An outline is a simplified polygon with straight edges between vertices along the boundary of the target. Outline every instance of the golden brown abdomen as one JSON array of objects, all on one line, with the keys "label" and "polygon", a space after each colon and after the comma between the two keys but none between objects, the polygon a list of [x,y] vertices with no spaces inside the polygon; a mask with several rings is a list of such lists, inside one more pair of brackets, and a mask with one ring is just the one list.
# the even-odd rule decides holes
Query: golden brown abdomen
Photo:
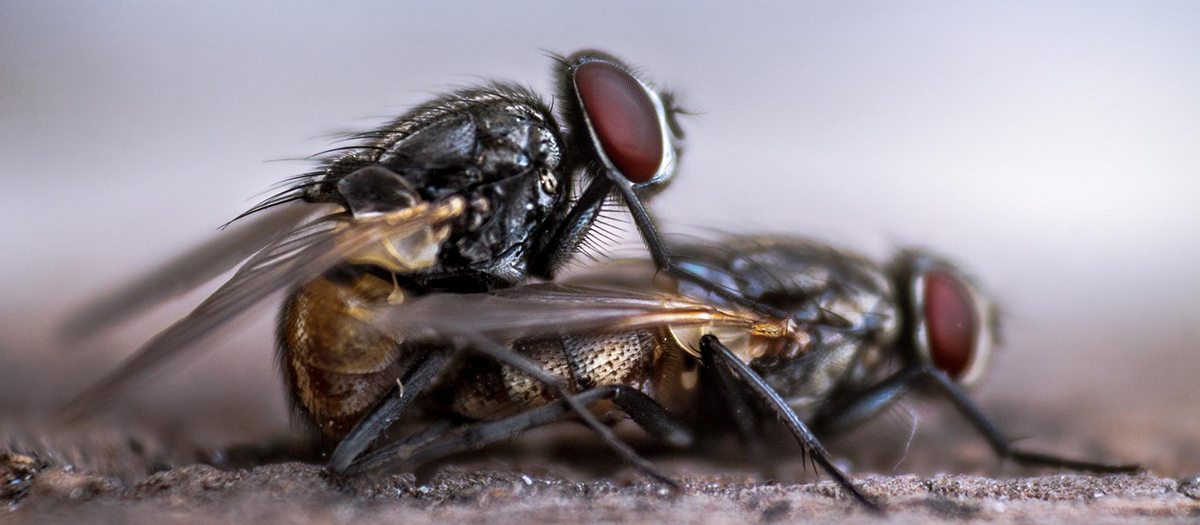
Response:
[{"label": "golden brown abdomen", "polygon": [[[327,443],[337,443],[396,383],[406,365],[401,356],[402,348],[370,323],[379,308],[399,292],[393,282],[369,273],[347,271],[337,275],[317,279],[297,289],[284,305],[279,331],[279,359],[291,401],[298,414],[318,428]],[[512,343],[511,348],[563,380],[573,394],[603,385],[622,385],[641,390],[671,410],[683,410],[691,404],[694,394],[696,363],[665,330],[643,330],[533,338]],[[558,399],[551,389],[520,372],[481,356],[468,354],[442,375],[421,404],[435,412],[449,412],[468,419],[493,420],[511,416]],[[596,406],[596,413],[606,413],[610,406]]]},{"label": "golden brown abdomen", "polygon": [[[603,385],[621,385],[635,388],[657,398],[670,409],[679,407],[682,402],[690,402],[691,392],[683,392],[677,381],[688,373],[686,369],[696,363],[670,344],[658,329],[529,339],[520,341],[510,346],[514,351],[530,359],[551,374],[563,380],[570,392],[577,393]],[[499,365],[485,358],[473,357],[443,381],[432,397],[439,408],[470,419],[493,420],[508,417],[545,404],[558,397],[550,388],[511,368]],[[602,416],[611,406],[592,407]]]},{"label": "golden brown abdomen", "polygon": [[333,276],[319,278],[298,288],[284,304],[278,332],[279,363],[287,385],[290,401],[299,414],[319,429],[323,438],[332,442],[338,442],[399,378],[398,349],[394,341],[369,324],[376,306],[383,305],[396,289],[393,283],[370,273],[347,271]]}]

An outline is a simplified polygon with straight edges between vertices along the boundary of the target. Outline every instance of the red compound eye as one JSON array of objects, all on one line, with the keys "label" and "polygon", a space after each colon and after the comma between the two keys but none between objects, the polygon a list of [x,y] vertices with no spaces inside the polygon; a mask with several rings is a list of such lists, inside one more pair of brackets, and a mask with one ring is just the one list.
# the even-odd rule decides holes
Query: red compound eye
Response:
[{"label": "red compound eye", "polygon": [[933,365],[957,379],[966,369],[972,357],[978,328],[972,295],[955,274],[943,270],[934,270],[925,275],[924,313],[928,329],[929,347]]},{"label": "red compound eye", "polygon": [[658,171],[664,156],[662,128],[655,105],[644,87],[630,74],[616,65],[601,61],[590,61],[579,66],[575,72],[575,85],[604,153],[630,182],[641,183],[651,180]]}]

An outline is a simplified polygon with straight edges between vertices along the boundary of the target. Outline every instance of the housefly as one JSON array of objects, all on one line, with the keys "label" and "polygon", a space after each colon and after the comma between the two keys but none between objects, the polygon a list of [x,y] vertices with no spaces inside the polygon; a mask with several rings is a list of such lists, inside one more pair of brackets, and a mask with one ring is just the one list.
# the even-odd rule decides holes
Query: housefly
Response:
[{"label": "housefly", "polygon": [[[351,427],[383,396],[408,358],[401,347],[375,333],[357,330],[364,312],[379,304],[400,304],[429,293],[473,294],[512,286],[532,278],[551,279],[571,256],[590,243],[589,234],[613,197],[629,211],[658,268],[697,282],[701,281],[671,261],[643,202],[670,182],[678,165],[682,137],[673,96],[654,87],[636,70],[602,51],[584,51],[556,59],[558,116],[538,95],[516,84],[495,82],[439,96],[377,129],[350,137],[356,144],[324,153],[318,169],[285,181],[283,190],[240,216],[234,232],[190,252],[125,289],[97,301],[69,321],[64,333],[77,340],[243,263],[233,277],[186,316],[154,337],[110,374],[80,395],[67,411],[77,416],[92,412],[121,388],[187,352],[277,291],[292,290],[284,304],[279,339],[281,364],[296,410],[330,444],[345,441]],[[460,336],[452,346],[467,347],[550,382],[565,396],[566,391],[527,359],[474,337]],[[664,480],[579,405],[581,417],[626,458]],[[348,463],[361,439],[351,439],[333,455],[334,471]]]},{"label": "housefly", "polygon": [[[1128,472],[1139,468],[1062,458],[1015,448],[964,392],[987,373],[997,329],[995,309],[978,285],[954,264],[924,251],[902,251],[886,266],[855,254],[795,237],[742,235],[711,242],[675,243],[668,247],[679,264],[710,282],[797,316],[776,318],[742,307],[689,282],[658,274],[651,261],[621,261],[560,282],[524,285],[474,296],[429,295],[404,305],[382,306],[363,320],[399,341],[420,341],[424,334],[486,333],[564,383],[574,399],[608,421],[627,416],[652,435],[678,445],[689,445],[696,432],[708,432],[712,417],[702,418],[701,407],[713,407],[750,440],[767,417],[778,417],[795,436],[806,454],[859,502],[875,507],[833,463],[815,435],[835,432],[876,415],[914,388],[944,396],[982,434],[998,456],[1020,463],[1099,472]],[[470,423],[431,425],[429,430],[372,450],[345,468],[351,473],[408,467],[509,437],[568,416],[570,407],[548,386],[495,361],[468,360],[449,365],[438,363],[439,374],[428,374],[426,365],[417,365],[390,395],[395,407],[416,399],[434,420]],[[368,415],[358,426],[381,428],[401,416],[397,409]],[[836,324],[800,323],[820,308],[842,320]]]}]

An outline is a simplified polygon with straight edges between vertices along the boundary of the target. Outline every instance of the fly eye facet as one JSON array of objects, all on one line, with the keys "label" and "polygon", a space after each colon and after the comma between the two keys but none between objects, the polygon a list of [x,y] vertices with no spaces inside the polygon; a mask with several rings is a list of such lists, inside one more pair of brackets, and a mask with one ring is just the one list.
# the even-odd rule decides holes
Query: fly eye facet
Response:
[{"label": "fly eye facet", "polygon": [[964,386],[972,386],[982,377],[989,363],[993,338],[992,305],[977,291],[977,287],[954,266],[944,261],[919,252],[909,252],[906,265],[910,269],[909,308],[915,324],[913,333],[915,348],[920,359],[944,372],[951,378]]},{"label": "fly eye facet", "polygon": [[674,167],[675,150],[670,141],[673,135],[669,128],[667,110],[660,95],[619,62],[606,56],[597,54],[582,54],[573,58],[568,69],[570,86],[578,100],[580,112],[595,149],[602,162],[636,185],[660,182],[669,178]]},{"label": "fly eye facet", "polygon": [[969,291],[961,284],[956,276],[946,270],[935,270],[925,274],[924,315],[926,326],[930,356],[934,365],[954,378],[960,378],[967,368],[972,358],[979,328],[979,323],[974,313],[975,307]]}]

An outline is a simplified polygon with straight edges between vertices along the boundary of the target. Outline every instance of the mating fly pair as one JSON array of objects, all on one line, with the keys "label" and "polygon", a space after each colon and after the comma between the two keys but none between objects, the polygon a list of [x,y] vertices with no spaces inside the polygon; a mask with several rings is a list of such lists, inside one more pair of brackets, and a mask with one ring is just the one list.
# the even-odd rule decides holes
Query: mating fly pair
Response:
[{"label": "mating fly pair", "polygon": [[[493,83],[440,96],[376,130],[351,137],[358,144],[329,152],[319,169],[287,181],[285,190],[250,210],[240,231],[192,251],[131,287],[94,303],[67,324],[66,335],[77,340],[245,261],[231,279],[185,317],[153,338],[116,370],[77,398],[68,411],[85,416],[123,386],[186,351],[277,291],[290,290],[281,318],[279,358],[294,406],[328,441],[357,446],[358,440],[342,438],[396,384],[396,374],[412,354],[441,354],[427,345],[417,352],[361,324],[365,311],[379,304],[397,304],[428,293],[474,293],[511,286],[533,278],[549,279],[583,245],[614,193],[630,212],[659,269],[682,274],[672,263],[642,202],[668,183],[676,171],[681,134],[672,97],[655,89],[620,60],[600,52],[586,51],[557,60],[562,124],[541,98],[517,84]],[[525,359],[475,335],[455,339],[453,346],[470,348],[553,384],[564,397],[568,392]],[[579,415],[630,461],[638,461],[635,454],[580,405]],[[353,459],[344,452],[333,453],[334,469]]]},{"label": "mating fly pair", "polygon": [[[87,414],[125,385],[200,345],[204,339],[278,291],[289,291],[279,319],[278,358],[295,412],[333,449],[328,466],[339,474],[414,462],[400,456],[418,448],[428,457],[574,413],[626,459],[658,479],[672,483],[615,436],[587,405],[599,399],[609,400],[652,432],[685,443],[689,434],[671,415],[691,406],[697,355],[734,414],[750,414],[761,404],[779,413],[817,463],[861,501],[869,501],[838,471],[792,407],[814,409],[834,406],[834,392],[849,391],[864,399],[825,419],[844,422],[894,396],[861,387],[874,372],[880,348],[892,348],[890,340],[868,344],[879,327],[898,327],[899,311],[861,317],[870,307],[852,301],[843,309],[816,290],[777,288],[774,295],[757,293],[755,286],[790,281],[805,264],[727,267],[710,253],[677,260],[662,241],[642,202],[672,179],[677,165],[681,135],[673,102],[618,59],[589,50],[558,60],[560,117],[536,95],[517,85],[495,83],[442,96],[374,131],[355,136],[361,143],[329,156],[320,169],[293,179],[284,191],[251,210],[238,231],[185,255],[136,285],[95,304],[73,320],[68,333],[79,338],[245,261],[231,279],[183,319],[162,332],[71,406],[76,415]],[[524,283],[532,278],[548,279],[583,245],[614,193],[629,211],[650,252],[651,267],[675,277],[686,293],[647,290],[649,280],[619,287]],[[975,371],[970,356],[980,347],[955,323],[970,318],[970,333],[983,338],[986,317],[963,312],[968,297],[938,273],[926,288],[928,297],[947,297],[951,321],[928,324],[929,341],[950,341],[907,370],[914,377],[938,378],[939,359],[956,364],[951,372]],[[376,445],[376,439],[420,397],[425,414],[448,416],[438,425],[395,446]],[[859,288],[852,274],[831,273],[824,282],[832,289],[858,290],[877,303],[894,297],[875,281]],[[1012,451],[951,383],[952,396],[1002,453]],[[712,333],[759,342],[743,351],[723,344]],[[913,380],[896,376],[877,389],[900,388]],[[830,255],[832,267],[861,264]],[[455,427],[449,421],[487,421]],[[752,278],[756,266],[768,273]]]}]

